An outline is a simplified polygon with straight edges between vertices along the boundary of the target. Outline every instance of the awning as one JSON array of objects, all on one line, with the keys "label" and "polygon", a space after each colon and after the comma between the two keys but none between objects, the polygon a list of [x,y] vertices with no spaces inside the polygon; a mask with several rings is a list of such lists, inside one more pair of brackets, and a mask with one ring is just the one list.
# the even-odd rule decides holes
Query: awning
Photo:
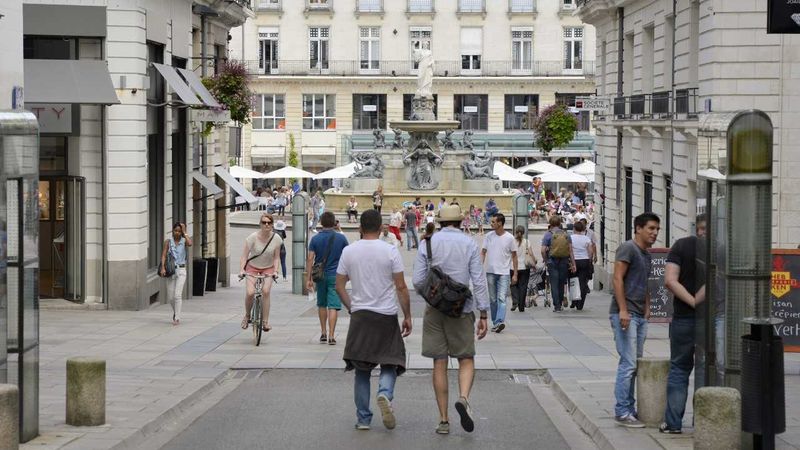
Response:
[{"label": "awning", "polygon": [[258,202],[255,196],[243,186],[227,171],[222,166],[217,166],[214,170],[215,174],[219,176],[234,190],[238,197],[242,197],[245,203],[255,206]]},{"label": "awning", "polygon": [[499,161],[495,161],[493,168],[493,175],[497,176],[501,181],[518,182],[525,182],[529,183],[532,181],[532,177],[520,172],[513,168]]},{"label": "awning", "polygon": [[193,171],[192,174],[193,179],[195,180],[202,186],[207,190],[208,195],[212,195],[216,198],[220,198],[223,194],[223,190],[219,187],[212,181],[204,175],[198,171]]},{"label": "awning", "polygon": [[200,97],[205,105],[214,108],[220,108],[221,106],[208,90],[204,86],[201,81],[193,71],[179,68],[178,70],[186,81],[191,89]]},{"label": "awning", "polygon": [[314,176],[314,179],[341,179],[348,178],[355,173],[355,162],[351,162],[351,163],[328,170]]},{"label": "awning", "polygon": [[167,83],[178,96],[184,104],[192,106],[198,106],[203,104],[189,87],[178,74],[173,67],[157,63],[152,63],[155,68],[163,77]]},{"label": "awning", "polygon": [[120,103],[116,93],[105,61],[95,60],[51,60],[25,59],[24,64],[25,102],[33,103],[62,103],[96,105],[108,105]]}]

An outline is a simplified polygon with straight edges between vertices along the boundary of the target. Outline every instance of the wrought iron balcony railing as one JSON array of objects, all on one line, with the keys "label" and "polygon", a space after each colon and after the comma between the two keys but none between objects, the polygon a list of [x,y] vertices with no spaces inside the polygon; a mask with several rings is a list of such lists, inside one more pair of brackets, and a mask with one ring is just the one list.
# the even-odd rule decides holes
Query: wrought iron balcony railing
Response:
[{"label": "wrought iron balcony railing", "polygon": [[623,120],[653,120],[670,119],[681,120],[696,119],[699,112],[697,88],[677,89],[674,96],[668,91],[619,97],[613,99],[613,111],[609,114],[601,114],[601,116],[610,116],[614,119]]},{"label": "wrought iron balcony railing", "polygon": [[485,0],[458,0],[458,13],[486,13],[486,4]]},{"label": "wrought iron balcony railing", "polygon": [[255,0],[256,11],[282,11],[282,0]]},{"label": "wrought iron balcony railing", "polygon": [[[344,76],[416,76],[416,71],[411,60],[370,61],[352,60],[323,60],[313,63],[308,60],[287,60],[259,61],[255,60],[245,61],[249,75],[288,76],[319,75]],[[480,69],[462,69],[462,61],[435,61],[435,75],[444,77],[475,76],[493,77],[498,76],[534,76],[549,77],[572,76],[592,76],[596,73],[594,61],[582,61],[581,69],[566,69],[563,61],[521,61],[506,60],[502,61],[481,61]]]},{"label": "wrought iron balcony railing", "polygon": [[510,13],[531,13],[536,12],[536,4],[535,0],[508,0]]},{"label": "wrought iron balcony railing", "polygon": [[379,13],[383,12],[383,0],[358,0],[356,6],[356,13]]},{"label": "wrought iron balcony railing", "polygon": [[311,11],[333,11],[333,0],[306,0],[306,10]]},{"label": "wrought iron balcony railing", "polygon": [[434,11],[434,0],[408,0],[408,12],[413,13],[430,13]]}]

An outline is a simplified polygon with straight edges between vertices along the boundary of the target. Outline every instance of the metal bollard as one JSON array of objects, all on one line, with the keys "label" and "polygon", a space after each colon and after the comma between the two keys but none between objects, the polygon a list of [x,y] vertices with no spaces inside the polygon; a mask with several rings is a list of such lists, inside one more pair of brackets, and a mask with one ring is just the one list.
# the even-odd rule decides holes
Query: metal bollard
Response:
[{"label": "metal bollard", "polygon": [[10,384],[0,384],[0,448],[4,449],[15,450],[19,449],[19,391],[18,386]]},{"label": "metal bollard", "polygon": [[741,421],[741,399],[739,391],[733,388],[719,387],[702,387],[695,392],[693,401],[694,407],[695,428],[694,437],[694,449],[702,450],[721,449],[735,449],[740,447],[741,433],[740,429]]},{"label": "metal bollard", "polygon": [[667,378],[669,370],[669,359],[663,358],[641,358],[637,360],[637,371],[636,380],[637,388],[638,418],[648,426],[656,427],[663,421],[666,404],[666,398]]},{"label": "metal bollard", "polygon": [[76,426],[97,426],[105,423],[106,372],[106,361],[101,359],[79,357],[67,359],[66,416],[66,424]]}]

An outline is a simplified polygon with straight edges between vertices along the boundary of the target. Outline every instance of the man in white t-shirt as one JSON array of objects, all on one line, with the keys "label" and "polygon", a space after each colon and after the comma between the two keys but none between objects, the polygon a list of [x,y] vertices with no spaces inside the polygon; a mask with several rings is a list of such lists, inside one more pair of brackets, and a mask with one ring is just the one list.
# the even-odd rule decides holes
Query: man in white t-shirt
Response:
[{"label": "man in white t-shirt", "polygon": [[401,245],[395,236],[395,235],[389,232],[389,226],[385,224],[382,225],[381,233],[379,237],[380,240],[389,244],[396,247],[399,245]]},{"label": "man in white t-shirt", "polygon": [[[506,299],[510,285],[517,283],[518,271],[516,252],[517,248],[516,242],[512,234],[508,233],[504,230],[505,218],[503,214],[498,213],[491,217],[490,225],[494,232],[487,234],[483,242],[481,256],[482,261],[485,265],[490,302],[491,314],[493,323],[492,332],[502,332],[505,327],[506,305]],[[509,276],[513,266],[513,276]]]},{"label": "man in white t-shirt", "polygon": [[[341,256],[337,270],[336,290],[351,317],[343,358],[346,363],[346,370],[355,370],[354,396],[357,412],[356,430],[369,430],[372,417],[370,407],[370,378],[372,369],[381,365],[377,403],[381,413],[384,426],[388,429],[394,429],[396,422],[391,404],[396,378],[405,371],[406,354],[403,339],[411,333],[412,325],[409,292],[405,282],[403,261],[397,248],[380,240],[381,228],[381,216],[377,210],[367,210],[360,217],[360,229],[362,239],[346,247]],[[404,316],[401,329],[398,323],[398,302]],[[351,284],[351,292],[345,290],[348,280]]]}]

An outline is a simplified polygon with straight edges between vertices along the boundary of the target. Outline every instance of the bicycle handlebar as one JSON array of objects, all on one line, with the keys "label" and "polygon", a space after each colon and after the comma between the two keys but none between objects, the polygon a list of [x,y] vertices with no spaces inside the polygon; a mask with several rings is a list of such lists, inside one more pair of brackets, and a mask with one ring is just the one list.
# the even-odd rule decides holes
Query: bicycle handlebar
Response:
[{"label": "bicycle handlebar", "polygon": [[277,274],[273,274],[270,276],[260,275],[244,274],[238,276],[239,281],[243,280],[244,278],[249,277],[256,279],[260,279],[264,280],[268,278],[272,278],[274,283],[278,281],[278,276]]}]

